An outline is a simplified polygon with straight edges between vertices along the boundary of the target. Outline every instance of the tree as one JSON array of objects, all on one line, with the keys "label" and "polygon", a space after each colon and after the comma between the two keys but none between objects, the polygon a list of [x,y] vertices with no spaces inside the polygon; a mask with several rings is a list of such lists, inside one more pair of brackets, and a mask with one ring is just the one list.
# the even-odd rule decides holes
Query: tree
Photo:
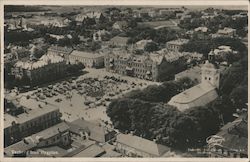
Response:
[{"label": "tree", "polygon": [[145,45],[144,49],[145,51],[150,52],[157,51],[158,50],[158,46],[157,43],[153,42],[149,42]]}]

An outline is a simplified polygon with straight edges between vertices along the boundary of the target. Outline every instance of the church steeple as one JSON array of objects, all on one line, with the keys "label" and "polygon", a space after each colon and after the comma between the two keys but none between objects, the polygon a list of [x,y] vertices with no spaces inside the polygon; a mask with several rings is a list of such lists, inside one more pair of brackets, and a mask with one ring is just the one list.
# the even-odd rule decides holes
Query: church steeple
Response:
[{"label": "church steeple", "polygon": [[220,78],[220,73],[215,62],[214,53],[211,51],[208,56],[208,60],[206,60],[206,61],[202,68],[202,83],[206,82],[210,82],[209,83],[217,88],[219,88]]}]

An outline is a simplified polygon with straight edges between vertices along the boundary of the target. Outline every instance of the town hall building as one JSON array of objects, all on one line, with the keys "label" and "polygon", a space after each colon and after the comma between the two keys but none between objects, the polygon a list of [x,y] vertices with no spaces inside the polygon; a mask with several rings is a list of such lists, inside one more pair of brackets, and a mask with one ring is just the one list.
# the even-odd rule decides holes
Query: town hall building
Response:
[{"label": "town hall building", "polygon": [[217,98],[218,97],[217,90],[219,88],[220,76],[220,72],[218,68],[214,62],[214,54],[210,54],[208,59],[202,67],[201,69],[202,73],[201,79],[201,83],[186,90],[172,97],[168,104],[178,108],[178,110],[183,111],[184,111],[190,108],[195,107],[203,106],[211,102]]}]

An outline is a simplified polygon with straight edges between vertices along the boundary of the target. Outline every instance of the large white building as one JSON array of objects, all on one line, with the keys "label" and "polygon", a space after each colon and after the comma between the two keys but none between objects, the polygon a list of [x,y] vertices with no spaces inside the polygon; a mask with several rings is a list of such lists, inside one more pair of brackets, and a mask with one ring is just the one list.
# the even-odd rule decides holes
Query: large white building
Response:
[{"label": "large white building", "polygon": [[216,89],[220,88],[219,87],[220,76],[220,72],[219,70],[213,62],[214,58],[214,55],[210,55],[209,61],[207,60],[201,69],[201,83],[184,91],[184,92],[180,93],[173,97],[171,99],[168,103],[168,104],[178,108],[178,110],[183,111],[184,111],[190,108],[195,107],[203,106],[209,103],[217,98],[218,96]]}]

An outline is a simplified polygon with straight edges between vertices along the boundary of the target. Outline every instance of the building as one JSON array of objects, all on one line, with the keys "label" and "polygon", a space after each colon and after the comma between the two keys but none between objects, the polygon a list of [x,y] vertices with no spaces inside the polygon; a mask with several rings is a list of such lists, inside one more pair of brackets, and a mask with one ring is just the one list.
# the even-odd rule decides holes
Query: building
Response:
[{"label": "building", "polygon": [[65,75],[66,67],[66,62],[61,56],[55,55],[44,55],[37,61],[17,61],[11,71],[15,78],[16,79],[27,79],[30,84],[32,85],[36,85],[36,84],[45,82],[50,81],[54,79],[57,79],[64,76]]},{"label": "building", "polygon": [[126,37],[116,36],[112,38],[106,43],[110,46],[123,47],[127,46],[127,42],[129,38],[130,37]]},{"label": "building", "polygon": [[194,33],[192,34],[195,34],[196,38],[200,39],[204,39],[208,38],[208,28],[206,27],[199,27],[194,29]]},{"label": "building", "polygon": [[152,42],[151,38],[150,40],[141,40],[135,43],[135,48],[139,50],[144,50],[145,47],[147,43],[148,43]]},{"label": "building", "polygon": [[58,146],[63,146],[61,147],[67,146],[71,143],[68,125],[64,122],[55,125],[49,128],[37,133],[25,138],[22,140],[16,143],[5,148],[4,149],[4,155],[7,157],[14,157],[27,156],[31,153],[28,151],[34,151],[34,152],[39,153],[35,151],[34,150],[41,148],[57,145]]},{"label": "building", "polygon": [[159,11],[159,15],[162,16],[168,16],[174,14],[174,11],[172,10],[166,9],[162,9],[160,10]]},{"label": "building", "polygon": [[168,103],[168,104],[173,106],[177,108],[180,111],[184,111],[190,108],[195,107],[203,106],[211,102],[217,98],[218,96],[216,89],[220,88],[219,87],[220,76],[220,72],[216,65],[214,63],[214,55],[210,55],[209,58],[210,61],[207,60],[205,64],[202,66],[201,73],[201,83],[184,91],[184,92],[180,93],[175,96],[174,95]]},{"label": "building", "polygon": [[72,156],[75,157],[93,157],[91,158],[96,157],[100,157],[106,153],[104,149],[99,146],[95,144],[93,144],[91,145],[82,151]]},{"label": "building", "polygon": [[125,21],[117,21],[113,24],[112,28],[118,30],[122,31],[123,30],[127,28],[128,27],[128,23]]},{"label": "building", "polygon": [[215,59],[218,61],[226,61],[228,60],[228,56],[232,55],[236,55],[239,53],[236,51],[232,50],[230,46],[219,46],[218,48],[210,51],[210,54],[214,54],[215,55]]},{"label": "building", "polygon": [[81,62],[85,67],[92,68],[100,68],[104,66],[104,55],[102,54],[92,53],[84,51],[80,51],[74,50],[69,56],[70,65],[71,64],[76,64]]},{"label": "building", "polygon": [[5,113],[4,116],[4,138],[5,142],[4,145],[7,146],[15,142],[20,140],[21,138],[26,137],[34,133],[38,132],[56,124],[60,121],[61,113],[59,112],[59,108],[49,104],[38,104],[41,106],[37,106],[40,108],[30,110],[26,110],[30,108],[26,108],[25,112],[15,116]]},{"label": "building", "polygon": [[158,81],[161,73],[161,67],[167,62],[165,57],[163,56],[165,55],[155,54],[141,55],[137,55],[131,54],[127,52],[118,50],[119,51],[113,50],[109,52],[105,55],[104,63],[105,61],[105,67],[107,71],[115,73],[118,73],[122,75],[126,75],[154,81]]},{"label": "building", "polygon": [[106,38],[104,37],[111,34],[110,33],[110,32],[107,31],[103,29],[104,30],[99,30],[93,34],[93,40],[96,41],[101,41]]},{"label": "building", "polygon": [[180,50],[182,46],[183,45],[188,43],[190,41],[187,39],[178,39],[176,40],[168,41],[166,44],[166,48],[169,50],[178,52],[176,51],[180,51]]},{"label": "building", "polygon": [[65,59],[66,63],[69,63],[69,56],[73,50],[72,48],[57,46],[50,46],[47,50],[47,55],[56,56],[60,56]]},{"label": "building", "polygon": [[218,133],[207,138],[208,148],[210,157],[231,158],[247,158],[248,156],[248,122],[247,111],[246,114],[240,116],[235,120],[232,122],[230,122],[223,126]]},{"label": "building", "polygon": [[170,151],[170,148],[160,144],[157,144],[156,142],[145,139],[134,135],[128,134],[119,134],[117,135],[116,146],[116,151],[120,152],[123,156],[136,157],[160,157],[164,155],[165,153]]},{"label": "building", "polygon": [[195,66],[179,73],[175,74],[175,80],[177,81],[183,78],[187,78],[191,79],[191,80],[196,82],[201,83],[201,67],[199,66]]},{"label": "building", "polygon": [[85,140],[89,139],[95,141],[99,143],[103,143],[107,142],[111,140],[115,137],[116,132],[112,129],[106,127],[94,122],[95,121],[88,121],[81,119],[77,119],[67,124],[70,126],[70,130],[72,138],[77,140]]},{"label": "building", "polygon": [[235,37],[236,35],[236,29],[232,29],[232,28],[225,27],[224,29],[219,29],[216,34],[212,34],[212,38],[221,37]]}]

